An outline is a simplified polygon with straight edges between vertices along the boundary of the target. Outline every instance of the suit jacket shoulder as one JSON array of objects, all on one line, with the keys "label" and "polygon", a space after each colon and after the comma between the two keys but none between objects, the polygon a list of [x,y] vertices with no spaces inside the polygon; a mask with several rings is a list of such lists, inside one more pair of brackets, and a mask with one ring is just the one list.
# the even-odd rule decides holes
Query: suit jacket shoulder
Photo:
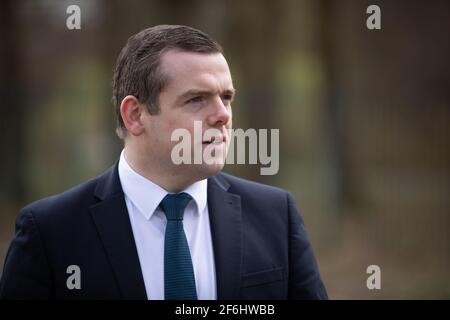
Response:
[{"label": "suit jacket shoulder", "polygon": [[289,192],[280,188],[260,183],[245,179],[221,172],[212,178],[227,186],[229,192],[240,195],[243,205],[250,205],[264,208],[265,211],[272,208],[278,211],[287,211],[287,199],[291,196]]}]

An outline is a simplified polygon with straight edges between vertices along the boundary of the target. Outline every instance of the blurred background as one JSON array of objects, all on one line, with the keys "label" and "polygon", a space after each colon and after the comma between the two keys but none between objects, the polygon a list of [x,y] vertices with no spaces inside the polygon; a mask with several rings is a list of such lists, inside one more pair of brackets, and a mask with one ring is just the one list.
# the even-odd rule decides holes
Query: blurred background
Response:
[{"label": "blurred background", "polygon": [[[280,170],[276,176],[259,175],[260,165],[228,165],[225,171],[247,178],[285,188],[292,192],[303,215],[330,299],[413,299],[450,298],[450,78],[449,47],[450,1],[393,1],[329,0],[227,1],[219,0],[195,1],[17,0],[1,0],[0,5],[0,96],[1,100],[0,131],[0,273],[8,246],[14,234],[14,221],[19,209],[30,202],[65,190],[103,172],[117,160],[122,147],[121,141],[116,137],[111,95],[111,81],[116,58],[128,37],[147,27],[159,24],[187,24],[207,32],[223,45],[238,93],[233,106],[235,128],[280,128]],[[368,30],[366,9],[371,3],[381,7],[381,30]],[[81,8],[81,30],[68,30],[66,8],[73,3]],[[366,268],[373,263],[381,268],[381,290],[368,290]]]}]

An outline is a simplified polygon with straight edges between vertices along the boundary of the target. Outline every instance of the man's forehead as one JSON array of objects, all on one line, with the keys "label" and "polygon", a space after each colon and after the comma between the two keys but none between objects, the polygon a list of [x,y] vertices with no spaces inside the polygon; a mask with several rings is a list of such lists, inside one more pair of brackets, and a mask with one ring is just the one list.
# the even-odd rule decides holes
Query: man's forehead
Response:
[{"label": "man's forehead", "polygon": [[230,82],[231,86],[231,77],[227,62],[221,53],[200,53],[175,50],[171,49],[164,53],[161,58],[161,70],[164,75],[168,77],[169,82],[175,81],[176,82],[180,81],[184,82],[188,80],[190,82],[195,81],[204,82],[208,82],[209,78],[217,78],[222,82]]}]

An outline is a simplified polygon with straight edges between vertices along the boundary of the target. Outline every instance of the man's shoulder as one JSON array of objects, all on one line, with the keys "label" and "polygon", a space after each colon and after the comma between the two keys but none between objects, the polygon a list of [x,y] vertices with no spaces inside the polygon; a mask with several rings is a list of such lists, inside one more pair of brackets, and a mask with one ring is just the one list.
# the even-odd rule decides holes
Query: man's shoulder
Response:
[{"label": "man's shoulder", "polygon": [[263,198],[281,198],[285,199],[289,195],[288,191],[281,188],[257,182],[228,174],[228,173],[221,172],[214,177],[223,184],[226,184],[229,192],[235,193],[241,195],[246,195],[254,197]]},{"label": "man's shoulder", "polygon": [[96,203],[95,195],[95,191],[99,181],[107,175],[111,169],[102,174],[89,180],[77,185],[58,194],[52,195],[35,201],[25,206],[20,212],[26,213],[30,212],[34,216],[43,217],[48,216],[69,214],[73,212],[80,212],[80,210],[86,210],[92,205]]},{"label": "man's shoulder", "polygon": [[257,228],[261,226],[262,230],[270,225],[277,230],[284,230],[289,220],[290,214],[298,212],[295,202],[290,192],[281,188],[245,179],[221,172],[213,178],[215,184],[227,192],[239,197],[239,204],[241,208],[242,215],[244,216],[246,221],[250,221],[252,228]]}]

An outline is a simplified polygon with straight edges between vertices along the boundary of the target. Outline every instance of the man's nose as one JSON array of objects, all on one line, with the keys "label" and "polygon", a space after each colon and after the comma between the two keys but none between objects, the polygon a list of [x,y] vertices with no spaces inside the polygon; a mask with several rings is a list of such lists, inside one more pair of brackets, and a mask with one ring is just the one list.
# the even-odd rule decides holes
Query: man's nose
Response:
[{"label": "man's nose", "polygon": [[224,103],[221,97],[216,97],[214,100],[211,112],[209,115],[207,120],[209,125],[214,127],[217,126],[221,125],[225,125],[230,121],[231,115],[231,106]]}]

